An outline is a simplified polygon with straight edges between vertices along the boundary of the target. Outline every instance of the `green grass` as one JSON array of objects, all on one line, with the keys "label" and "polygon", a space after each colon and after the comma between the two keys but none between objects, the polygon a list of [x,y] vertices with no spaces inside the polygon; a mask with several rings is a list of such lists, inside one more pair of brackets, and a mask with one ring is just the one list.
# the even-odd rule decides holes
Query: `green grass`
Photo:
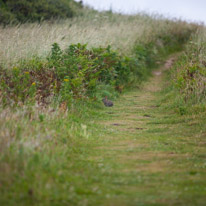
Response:
[{"label": "green grass", "polygon": [[[200,116],[192,115],[182,116],[172,110],[165,109],[165,103],[161,103],[162,95],[160,88],[165,82],[162,75],[151,78],[141,89],[133,89],[125,93],[114,102],[115,106],[111,108],[104,108],[99,105],[79,105],[79,109],[65,114],[57,111],[53,112],[47,110],[37,113],[31,110],[19,111],[5,114],[5,119],[0,124],[3,129],[1,135],[5,140],[6,147],[2,147],[0,166],[0,201],[1,205],[132,205],[205,205],[206,195],[206,183],[205,140],[206,130],[205,126],[206,116],[203,112]],[[39,115],[44,115],[43,122]]]},{"label": "green grass", "polygon": [[168,78],[169,86],[167,86],[164,92],[166,96],[165,100],[170,102],[170,108],[173,108],[177,112],[183,115],[188,114],[195,113],[193,114],[198,114],[204,113],[206,109],[205,105],[206,101],[206,64],[204,59],[206,54],[206,46],[205,42],[206,38],[206,32],[204,26],[196,31],[191,37],[190,41],[186,45],[184,51],[180,56],[178,60],[172,69],[168,73]]},{"label": "green grass", "polygon": [[[206,130],[205,126],[206,118],[205,110],[190,115],[175,90],[171,91],[168,81],[162,72],[172,63],[171,58],[165,66],[158,69],[151,78],[152,67],[172,52],[180,50],[194,31],[200,27],[180,21],[171,21],[155,16],[142,15],[129,16],[105,12],[98,13],[89,9],[80,17],[53,23],[45,22],[41,24],[24,24],[17,27],[0,27],[1,38],[0,45],[1,60],[0,71],[3,76],[1,86],[7,82],[9,86],[0,90],[0,101],[4,95],[7,101],[9,93],[17,102],[17,106],[11,107],[7,104],[0,106],[0,206],[29,205],[56,206],[61,205],[115,205],[149,205],[205,205],[206,197],[206,181],[205,142]],[[42,101],[38,104],[32,101],[27,104],[24,100],[30,95],[32,100],[39,94],[39,100],[43,99],[39,90],[27,90],[44,82],[43,92],[52,90],[55,85],[55,81],[50,74],[55,68],[59,71],[54,76],[62,75],[59,87],[66,82],[65,95],[72,91],[76,92],[76,97],[89,97],[84,94],[88,82],[81,72],[91,69],[91,75],[97,68],[108,70],[108,75],[112,75],[110,70],[114,71],[112,80],[117,80],[116,71],[126,70],[118,64],[129,67],[129,79],[133,84],[125,84],[123,93],[118,99],[116,93],[111,95],[114,101],[114,107],[106,109],[101,101],[95,101],[89,98],[70,98],[71,102],[67,105],[56,97],[59,105],[46,104]],[[103,58],[96,62],[92,48],[106,48],[109,44],[115,52],[104,53],[107,58]],[[103,84],[101,80],[105,75],[99,75],[97,89],[114,93],[114,82],[107,82]],[[73,56],[67,55],[65,50],[69,45],[77,43],[88,44],[82,51],[77,49]],[[51,46],[55,41],[61,48],[57,52],[52,64],[47,57],[51,57],[49,52]],[[132,66],[121,59],[126,55],[134,61]],[[140,74],[146,73],[144,80],[150,78],[145,84],[140,84]],[[15,92],[24,98],[21,103],[15,97]],[[82,83],[72,81],[77,74]],[[66,76],[74,66],[74,70],[70,76]],[[173,103],[174,94],[177,97]],[[97,52],[100,59],[102,54]],[[13,72],[14,76],[8,76]],[[111,58],[108,64],[109,55]],[[80,88],[85,83],[85,87]]]}]

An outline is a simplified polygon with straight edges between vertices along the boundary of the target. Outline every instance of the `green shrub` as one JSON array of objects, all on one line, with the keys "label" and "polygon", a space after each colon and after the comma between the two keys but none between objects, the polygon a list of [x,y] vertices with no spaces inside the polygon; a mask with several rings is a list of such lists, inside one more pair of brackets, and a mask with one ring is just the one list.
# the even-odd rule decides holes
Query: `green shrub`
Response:
[{"label": "green shrub", "polygon": [[115,52],[111,50],[110,45],[106,48],[95,48],[88,50],[85,45],[78,44],[76,45],[71,45],[66,51],[62,51],[57,44],[54,44],[52,50],[51,56],[48,58],[49,64],[51,68],[55,68],[56,75],[59,82],[63,82],[60,93],[64,101],[71,98],[80,99],[90,97],[94,97],[98,89],[98,85],[103,84],[111,85],[113,88],[117,88],[121,85],[125,84],[129,81],[129,77],[131,70],[129,63],[131,63],[127,57],[123,57],[119,55]]},{"label": "green shrub", "polygon": [[74,99],[80,100],[83,99],[87,100],[88,99],[99,100],[104,96],[116,96],[118,92],[122,92],[123,88],[132,84],[134,80],[143,78],[146,68],[144,65],[143,60],[119,55],[118,53],[112,50],[110,46],[106,48],[100,48],[87,49],[85,45],[78,44],[69,46],[69,48],[63,51],[56,42],[52,47],[51,53],[48,57],[46,62],[38,58],[34,58],[27,62],[22,61],[19,67],[12,68],[11,70],[5,70],[1,69],[0,84],[0,90],[2,95],[4,105],[11,104],[15,104],[35,101],[33,99],[42,104],[50,103],[53,97],[60,102],[70,102]]},{"label": "green shrub", "polygon": [[8,0],[6,1],[1,1],[0,4],[1,4],[0,23],[4,24],[20,22],[22,23],[27,22],[32,22],[52,19],[53,18],[68,18],[73,17],[75,12],[73,8],[71,6],[72,4],[76,4],[74,1],[70,0]]},{"label": "green shrub", "polygon": [[11,23],[16,23],[18,22],[15,17],[15,15],[8,11],[4,8],[0,8],[0,23],[4,25]]}]

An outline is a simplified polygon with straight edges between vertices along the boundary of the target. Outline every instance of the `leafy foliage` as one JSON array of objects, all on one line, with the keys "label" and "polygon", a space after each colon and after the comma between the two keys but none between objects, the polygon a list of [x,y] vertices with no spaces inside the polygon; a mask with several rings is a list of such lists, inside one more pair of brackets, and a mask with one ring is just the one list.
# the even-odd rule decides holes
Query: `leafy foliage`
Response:
[{"label": "leafy foliage", "polygon": [[75,12],[71,4],[79,5],[77,3],[71,0],[6,0],[2,1],[2,0],[0,2],[1,7],[0,10],[0,23],[4,24],[21,22],[22,23],[29,21],[32,22],[52,19],[53,18],[69,18],[74,16]]},{"label": "leafy foliage", "polygon": [[[34,58],[28,62],[23,62],[19,68],[15,67],[10,71],[1,70],[0,86],[4,104],[21,102],[25,103],[26,99],[30,101],[35,98],[40,103],[47,103],[50,97],[54,96],[61,102],[65,101],[69,103],[71,99],[86,99],[90,98],[95,100],[101,98],[105,93],[109,93],[116,90],[120,92],[127,85],[132,81],[131,77],[139,67],[136,60],[125,56],[121,56],[116,52],[111,50],[110,45],[106,48],[95,48],[88,50],[85,45],[78,44],[69,46],[69,48],[64,51],[62,51],[58,44],[54,43],[52,49],[51,54],[48,56],[47,61],[44,62],[38,58]],[[101,91],[103,84],[106,91],[102,93]],[[141,78],[141,72],[139,72],[139,78]],[[97,94],[101,92],[101,96]]]}]

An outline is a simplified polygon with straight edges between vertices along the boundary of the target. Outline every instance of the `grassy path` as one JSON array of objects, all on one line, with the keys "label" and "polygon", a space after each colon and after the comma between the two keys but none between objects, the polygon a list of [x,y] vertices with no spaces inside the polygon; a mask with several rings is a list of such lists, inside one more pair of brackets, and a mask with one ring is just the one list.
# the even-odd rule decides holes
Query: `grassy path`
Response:
[{"label": "grassy path", "polygon": [[[53,138],[43,137],[44,142],[32,152],[20,149],[18,153],[13,147],[0,163],[0,205],[4,206],[15,205],[28,206],[32,205],[43,206],[95,206],[99,205],[108,206],[157,206],[162,205],[203,206],[206,202],[206,137],[205,116],[197,115],[181,116],[166,108],[163,100],[165,95],[161,90],[166,83],[164,76],[164,70],[168,69],[173,61],[171,57],[163,67],[155,71],[150,79],[145,83],[141,89],[135,89],[122,95],[114,104],[113,108],[96,109],[92,108],[81,120],[77,116],[63,115],[56,116],[55,120],[41,122],[37,119],[29,124],[28,134],[37,127],[42,130],[50,131],[54,130]],[[32,140],[29,135],[27,142],[31,144]],[[34,138],[38,133],[31,134]]]},{"label": "grassy path", "polygon": [[186,116],[183,117],[166,110],[160,102],[162,97],[161,88],[165,85],[164,77],[164,70],[169,68],[174,58],[170,58],[163,67],[153,73],[153,77],[146,83],[142,89],[129,92],[124,95],[116,102],[114,107],[106,109],[103,114],[104,118],[97,122],[105,128],[107,132],[103,132],[100,139],[90,149],[87,160],[99,168],[91,173],[98,179],[96,183],[96,190],[100,192],[93,199],[95,205],[158,205],[205,205],[206,199],[206,155],[205,138],[206,134],[203,119],[197,121],[196,117]]}]

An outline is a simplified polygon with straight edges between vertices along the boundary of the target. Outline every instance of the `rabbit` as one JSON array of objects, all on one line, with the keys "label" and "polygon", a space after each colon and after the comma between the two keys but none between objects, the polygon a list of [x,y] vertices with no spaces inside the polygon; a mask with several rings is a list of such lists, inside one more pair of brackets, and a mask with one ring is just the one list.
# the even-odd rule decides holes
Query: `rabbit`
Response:
[{"label": "rabbit", "polygon": [[113,102],[107,99],[107,96],[104,96],[106,97],[102,99],[103,102],[106,107],[112,107],[114,105]]}]

